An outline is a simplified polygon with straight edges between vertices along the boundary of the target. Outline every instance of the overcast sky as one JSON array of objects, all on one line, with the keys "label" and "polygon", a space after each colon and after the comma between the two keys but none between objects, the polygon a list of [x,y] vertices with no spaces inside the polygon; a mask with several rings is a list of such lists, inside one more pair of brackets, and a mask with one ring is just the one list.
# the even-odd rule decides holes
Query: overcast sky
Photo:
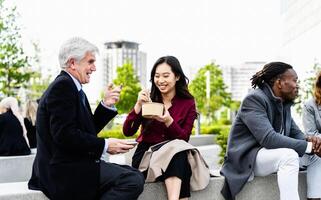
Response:
[{"label": "overcast sky", "polygon": [[247,61],[270,61],[275,59],[278,54],[280,42],[280,0],[274,0],[143,0],[13,0],[9,0],[17,6],[21,16],[20,20],[24,27],[23,34],[26,44],[30,41],[35,41],[39,43],[41,50],[42,66],[58,69],[58,62],[57,57],[59,46],[67,39],[73,36],[81,36],[94,43],[102,49],[104,42],[122,39],[140,43],[140,49],[147,53],[147,62],[149,70],[156,59],[164,55],[172,55],[177,56],[188,75],[190,68],[198,68],[214,60],[220,65],[237,64]]}]

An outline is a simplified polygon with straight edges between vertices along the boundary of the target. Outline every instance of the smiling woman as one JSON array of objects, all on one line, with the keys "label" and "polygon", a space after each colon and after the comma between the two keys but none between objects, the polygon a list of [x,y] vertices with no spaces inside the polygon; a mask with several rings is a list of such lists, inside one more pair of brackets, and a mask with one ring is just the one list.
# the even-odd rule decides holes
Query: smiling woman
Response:
[{"label": "smiling woman", "polygon": [[[157,144],[160,150],[165,141],[178,139],[186,143],[190,137],[196,115],[196,111],[194,98],[189,92],[187,87],[188,83],[188,79],[185,75],[177,58],[173,56],[165,56],[158,59],[152,68],[150,80],[152,84],[151,91],[143,90],[139,92],[137,101],[133,109],[128,115],[123,127],[123,131],[126,136],[131,136],[135,134],[141,125],[141,129],[140,134],[137,139],[139,143],[132,159],[132,166],[139,169],[142,162],[143,156],[148,149]],[[169,166],[164,167],[165,171],[163,175],[157,177],[157,180],[165,182],[169,199],[187,199],[190,195],[190,182],[192,170],[187,159],[188,151],[182,151],[172,155]],[[142,115],[142,105],[151,101],[161,103],[164,108],[164,113],[159,115],[151,115],[147,118]],[[171,149],[178,150],[177,145]],[[150,162],[151,167],[154,162]],[[147,171],[144,171],[146,176]]]}]

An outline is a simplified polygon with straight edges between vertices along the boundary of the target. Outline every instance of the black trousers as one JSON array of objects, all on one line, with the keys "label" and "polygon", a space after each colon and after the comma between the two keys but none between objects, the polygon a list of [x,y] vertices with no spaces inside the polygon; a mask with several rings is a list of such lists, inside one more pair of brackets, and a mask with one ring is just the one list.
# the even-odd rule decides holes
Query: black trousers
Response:
[{"label": "black trousers", "polygon": [[101,161],[100,166],[100,186],[99,190],[100,192],[100,200],[136,200],[143,190],[144,186],[144,182],[145,182],[143,174],[136,169],[129,166],[124,165],[120,165],[103,161]]},{"label": "black trousers", "polygon": [[[162,181],[162,182],[166,179],[170,177],[177,177],[181,179],[182,183],[181,185],[180,198],[183,198],[190,197],[190,180],[192,173],[191,168],[189,164],[186,151],[183,151],[176,154],[173,157],[170,162],[165,172],[163,172],[162,176],[158,177],[156,181]],[[142,142],[140,143],[139,143],[135,152],[132,159],[132,165],[133,167],[138,169],[139,166],[144,154],[149,148],[152,144]],[[147,170],[143,172],[145,179],[147,175]]]}]

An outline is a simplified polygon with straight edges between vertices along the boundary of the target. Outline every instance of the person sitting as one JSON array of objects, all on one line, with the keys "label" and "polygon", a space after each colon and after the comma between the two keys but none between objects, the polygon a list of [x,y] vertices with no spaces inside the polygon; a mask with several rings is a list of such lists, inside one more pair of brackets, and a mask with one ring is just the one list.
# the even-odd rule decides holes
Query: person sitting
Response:
[{"label": "person sitting", "polygon": [[[126,119],[123,126],[123,133],[127,136],[133,136],[142,124],[141,132],[137,139],[138,145],[132,159],[132,166],[136,168],[140,168],[144,154],[153,146],[169,140],[170,141],[178,139],[188,142],[193,127],[193,123],[197,116],[194,98],[188,90],[188,80],[183,71],[177,58],[173,56],[165,56],[158,59],[152,68],[150,80],[152,84],[150,95],[146,90],[139,91],[138,99],[133,109],[129,114]],[[166,169],[161,176],[157,177],[157,180],[164,181],[166,186],[168,199],[187,199],[190,195],[190,182],[192,171],[188,159],[188,155],[186,151],[181,151],[172,157]],[[145,119],[142,115],[142,105],[150,100],[164,104],[165,110],[164,114],[160,116],[155,115]],[[149,163],[149,169],[154,163]],[[146,170],[144,175],[147,176]]]},{"label": "person sitting", "polygon": [[27,136],[29,141],[30,147],[31,149],[35,149],[37,144],[36,137],[36,120],[37,104],[35,101],[31,101],[29,100],[26,105],[25,115],[24,122],[27,132]]},{"label": "person sitting", "polygon": [[[265,65],[262,70],[253,75],[251,84],[254,89],[244,99],[232,127],[229,135],[227,151],[222,168],[221,173],[225,178],[225,183],[221,192],[226,199],[234,199],[248,181],[252,180],[254,176],[266,176],[277,172],[277,179],[281,200],[299,200],[298,185],[298,176],[301,160],[307,169],[307,193],[308,199],[321,198],[321,160],[319,156],[321,155],[321,139],[315,136],[306,137],[302,131],[298,128],[291,115],[291,107],[298,94],[297,74],[291,65],[280,62],[272,62]],[[316,155],[309,156],[311,153]]]},{"label": "person sitting", "polygon": [[[321,104],[321,72],[319,72],[317,76],[314,84],[313,93],[313,98],[312,98],[305,102],[303,107],[302,110],[302,122],[305,134],[309,135],[310,136],[315,136],[320,137],[321,135],[321,118],[320,116],[321,112],[320,108]],[[321,180],[321,178],[320,173],[316,173],[311,170],[315,170],[320,171],[320,168],[313,168],[309,169],[308,167],[308,170],[310,170],[310,179],[317,180]],[[319,190],[313,192],[309,191],[308,190],[308,196],[321,197]],[[311,157],[309,158],[308,158],[306,162],[311,162],[315,160],[315,158]]]},{"label": "person sitting", "polygon": [[0,156],[7,156],[26,155],[30,155],[30,150],[27,137],[27,132],[23,122],[23,118],[19,112],[18,101],[13,97],[6,97],[0,102],[0,106],[4,112],[0,116]]},{"label": "person sitting", "polygon": [[37,114],[36,124],[37,134],[37,153],[33,165],[32,175],[28,184],[29,189],[36,190],[41,190],[46,196],[52,200],[137,200],[144,187],[144,177],[138,170],[128,166],[106,162],[100,158],[106,154],[117,154],[126,152],[135,147],[124,140],[113,138],[106,139],[97,137],[97,134],[104,128],[107,123],[117,115],[117,111],[115,104],[119,101],[120,87],[110,87],[106,88],[103,99],[97,106],[94,113],[92,113],[89,102],[82,88],[83,84],[88,84],[91,78],[91,74],[96,71],[96,56],[98,49],[95,45],[84,39],[79,37],[74,37],[64,42],[59,51],[59,60],[62,71],[49,86],[40,99]]}]

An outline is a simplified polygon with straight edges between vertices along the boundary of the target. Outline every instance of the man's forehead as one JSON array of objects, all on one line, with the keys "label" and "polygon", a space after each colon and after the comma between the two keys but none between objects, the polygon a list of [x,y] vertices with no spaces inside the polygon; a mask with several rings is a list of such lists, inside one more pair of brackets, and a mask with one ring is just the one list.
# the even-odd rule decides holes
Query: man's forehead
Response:
[{"label": "man's forehead", "polygon": [[91,52],[88,52],[85,54],[85,58],[88,59],[92,59],[96,60],[95,54]]},{"label": "man's forehead", "polygon": [[282,77],[287,78],[298,78],[297,74],[294,69],[289,69],[285,71],[282,75]]}]

